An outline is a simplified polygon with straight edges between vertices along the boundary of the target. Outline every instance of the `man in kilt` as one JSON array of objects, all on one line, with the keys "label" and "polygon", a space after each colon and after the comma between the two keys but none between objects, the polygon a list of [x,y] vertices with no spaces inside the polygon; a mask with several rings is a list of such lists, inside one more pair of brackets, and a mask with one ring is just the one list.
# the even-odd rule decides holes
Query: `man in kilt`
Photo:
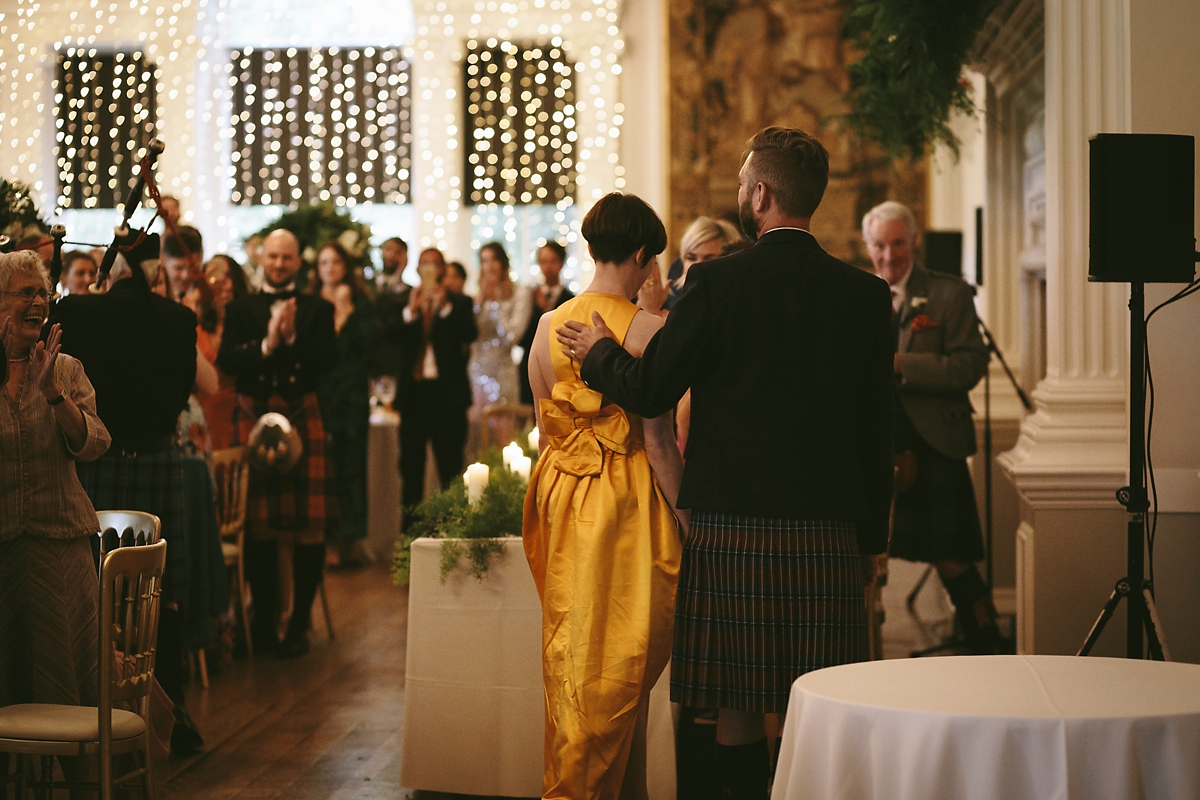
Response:
[{"label": "man in kilt", "polygon": [[685,537],[676,606],[671,699],[688,706],[718,710],[717,767],[731,798],[766,798],[770,767],[763,715],[784,714],[792,682],[807,671],[867,658],[867,625],[863,589],[874,582],[887,541],[893,470],[891,453],[892,385],[889,294],[884,281],[826,255],[807,229],[827,185],[828,154],[816,139],[796,129],[766,128],[751,139],[739,180],[740,219],[755,246],[691,267],[684,293],[639,360],[621,348],[597,314],[591,327],[573,321],[558,330],[559,340],[580,360],[583,380],[624,408],[649,419],[666,412],[691,388],[693,414],[678,505],[692,509],[690,529]]},{"label": "man in kilt", "polygon": [[[304,447],[299,462],[285,475],[251,471],[247,513],[246,576],[251,586],[255,609],[251,633],[256,646],[286,658],[307,654],[312,602],[323,576],[325,553],[324,537],[327,526],[336,520],[336,487],[325,454],[325,434],[316,394],[320,380],[333,366],[337,358],[333,305],[313,294],[297,294],[294,280],[301,263],[298,239],[287,230],[274,230],[264,240],[259,263],[265,273],[262,291],[231,302],[226,309],[224,332],[218,358],[220,369],[236,378],[238,404],[234,412],[234,443],[245,444],[258,419],[269,410],[285,414],[299,434]],[[278,545],[293,548],[294,607],[283,642],[278,641]]]},{"label": "man in kilt", "polygon": [[[97,412],[112,436],[112,444],[104,456],[92,462],[76,462],[77,475],[96,510],[140,510],[161,518],[161,536],[169,542],[184,536],[186,521],[183,467],[175,439],[177,421],[194,386],[196,365],[196,316],[190,309],[151,292],[142,262],[157,272],[160,238],[153,233],[117,259],[109,277],[109,291],[99,295],[70,295],[53,304],[47,325],[59,323],[62,329],[62,351],[79,359],[96,391]],[[189,597],[187,548],[168,547],[159,627],[156,678],[177,706],[177,724],[172,736],[173,751],[197,750],[204,743],[184,710],[184,638]],[[137,233],[133,233],[126,245],[134,245]]]},{"label": "man in kilt", "polygon": [[976,436],[968,392],[983,378],[990,358],[979,330],[970,287],[959,277],[913,266],[915,222],[910,209],[891,200],[874,207],[863,218],[862,232],[876,272],[889,284],[893,299],[893,338],[895,382],[894,446],[897,469],[897,493],[890,553],[897,558],[934,564],[955,608],[958,622],[971,653],[985,654],[997,653],[1000,641],[991,594],[974,564],[985,556],[973,485],[965,460],[976,451]]}]

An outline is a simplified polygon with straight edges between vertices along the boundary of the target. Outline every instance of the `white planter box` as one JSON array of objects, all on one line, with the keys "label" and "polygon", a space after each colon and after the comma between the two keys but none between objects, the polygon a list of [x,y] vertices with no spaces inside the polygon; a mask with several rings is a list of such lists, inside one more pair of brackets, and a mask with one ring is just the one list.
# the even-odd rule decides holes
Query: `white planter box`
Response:
[{"label": "white planter box", "polygon": [[[454,793],[511,797],[541,797],[543,772],[544,698],[541,664],[541,607],[519,537],[505,538],[503,553],[494,557],[482,582],[474,579],[461,566],[440,582],[441,540],[421,538],[412,543],[406,669],[405,710],[400,781],[405,788]],[[652,800],[675,800],[674,732],[669,699],[669,667],[652,692],[648,724],[648,790]]]}]

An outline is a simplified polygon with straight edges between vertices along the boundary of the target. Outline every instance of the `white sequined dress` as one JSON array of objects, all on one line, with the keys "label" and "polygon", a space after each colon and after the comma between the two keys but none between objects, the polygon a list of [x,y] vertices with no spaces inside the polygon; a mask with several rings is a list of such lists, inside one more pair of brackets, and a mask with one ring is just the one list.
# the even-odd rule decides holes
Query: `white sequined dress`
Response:
[{"label": "white sequined dress", "polygon": [[472,348],[469,369],[474,402],[477,410],[492,403],[520,403],[517,367],[513,357],[513,347],[520,342],[530,318],[532,307],[532,296],[527,287],[517,285],[510,299],[478,302],[475,306],[478,337]]}]

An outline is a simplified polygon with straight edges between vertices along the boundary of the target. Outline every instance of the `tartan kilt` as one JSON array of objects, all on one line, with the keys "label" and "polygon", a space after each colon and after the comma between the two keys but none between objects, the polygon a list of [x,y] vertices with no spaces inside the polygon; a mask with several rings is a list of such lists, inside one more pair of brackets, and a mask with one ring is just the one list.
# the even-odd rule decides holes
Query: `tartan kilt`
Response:
[{"label": "tartan kilt", "polygon": [[303,445],[302,455],[291,471],[284,475],[270,475],[251,469],[247,505],[247,531],[265,526],[273,531],[287,531],[322,535],[338,519],[337,489],[330,463],[326,458],[326,436],[316,393],[307,393],[298,400],[289,402],[275,394],[265,403],[239,393],[233,417],[233,446],[245,445],[258,419],[267,412],[284,413],[298,432]]},{"label": "tartan kilt", "polygon": [[159,516],[161,523],[161,537],[168,541],[166,568],[164,572],[162,602],[186,606],[189,595],[187,547],[170,545],[172,541],[181,544],[187,541],[186,516],[186,494],[181,454],[176,449],[129,458],[111,453],[91,462],[76,462],[77,475],[95,510],[138,510]]},{"label": "tartan kilt", "polygon": [[693,510],[691,529],[684,546],[676,606],[675,640],[672,661],[671,700],[696,708],[719,708],[768,713],[785,711],[792,683],[808,671],[868,659],[867,622],[861,561],[854,522],[773,519]]},{"label": "tartan kilt", "polygon": [[965,459],[950,459],[921,440],[917,440],[911,448],[917,457],[917,470],[914,485],[896,498],[892,534],[889,550],[890,556],[916,562],[934,563],[945,561],[971,563],[984,559],[982,534],[973,483]]}]

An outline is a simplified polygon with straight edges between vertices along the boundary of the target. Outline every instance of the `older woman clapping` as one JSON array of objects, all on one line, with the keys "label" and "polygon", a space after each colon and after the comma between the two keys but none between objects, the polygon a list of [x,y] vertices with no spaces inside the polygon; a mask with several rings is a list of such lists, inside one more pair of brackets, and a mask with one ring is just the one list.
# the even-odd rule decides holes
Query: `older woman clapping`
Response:
[{"label": "older woman clapping", "polygon": [[97,574],[89,540],[99,528],[97,517],[75,473],[74,460],[93,460],[105,452],[112,439],[96,414],[94,392],[79,361],[59,353],[61,335],[56,324],[45,342],[37,342],[48,313],[49,278],[36,253],[24,251],[0,255],[0,333],[5,359],[0,410],[0,706],[28,702],[93,705],[97,704],[98,668]]}]

